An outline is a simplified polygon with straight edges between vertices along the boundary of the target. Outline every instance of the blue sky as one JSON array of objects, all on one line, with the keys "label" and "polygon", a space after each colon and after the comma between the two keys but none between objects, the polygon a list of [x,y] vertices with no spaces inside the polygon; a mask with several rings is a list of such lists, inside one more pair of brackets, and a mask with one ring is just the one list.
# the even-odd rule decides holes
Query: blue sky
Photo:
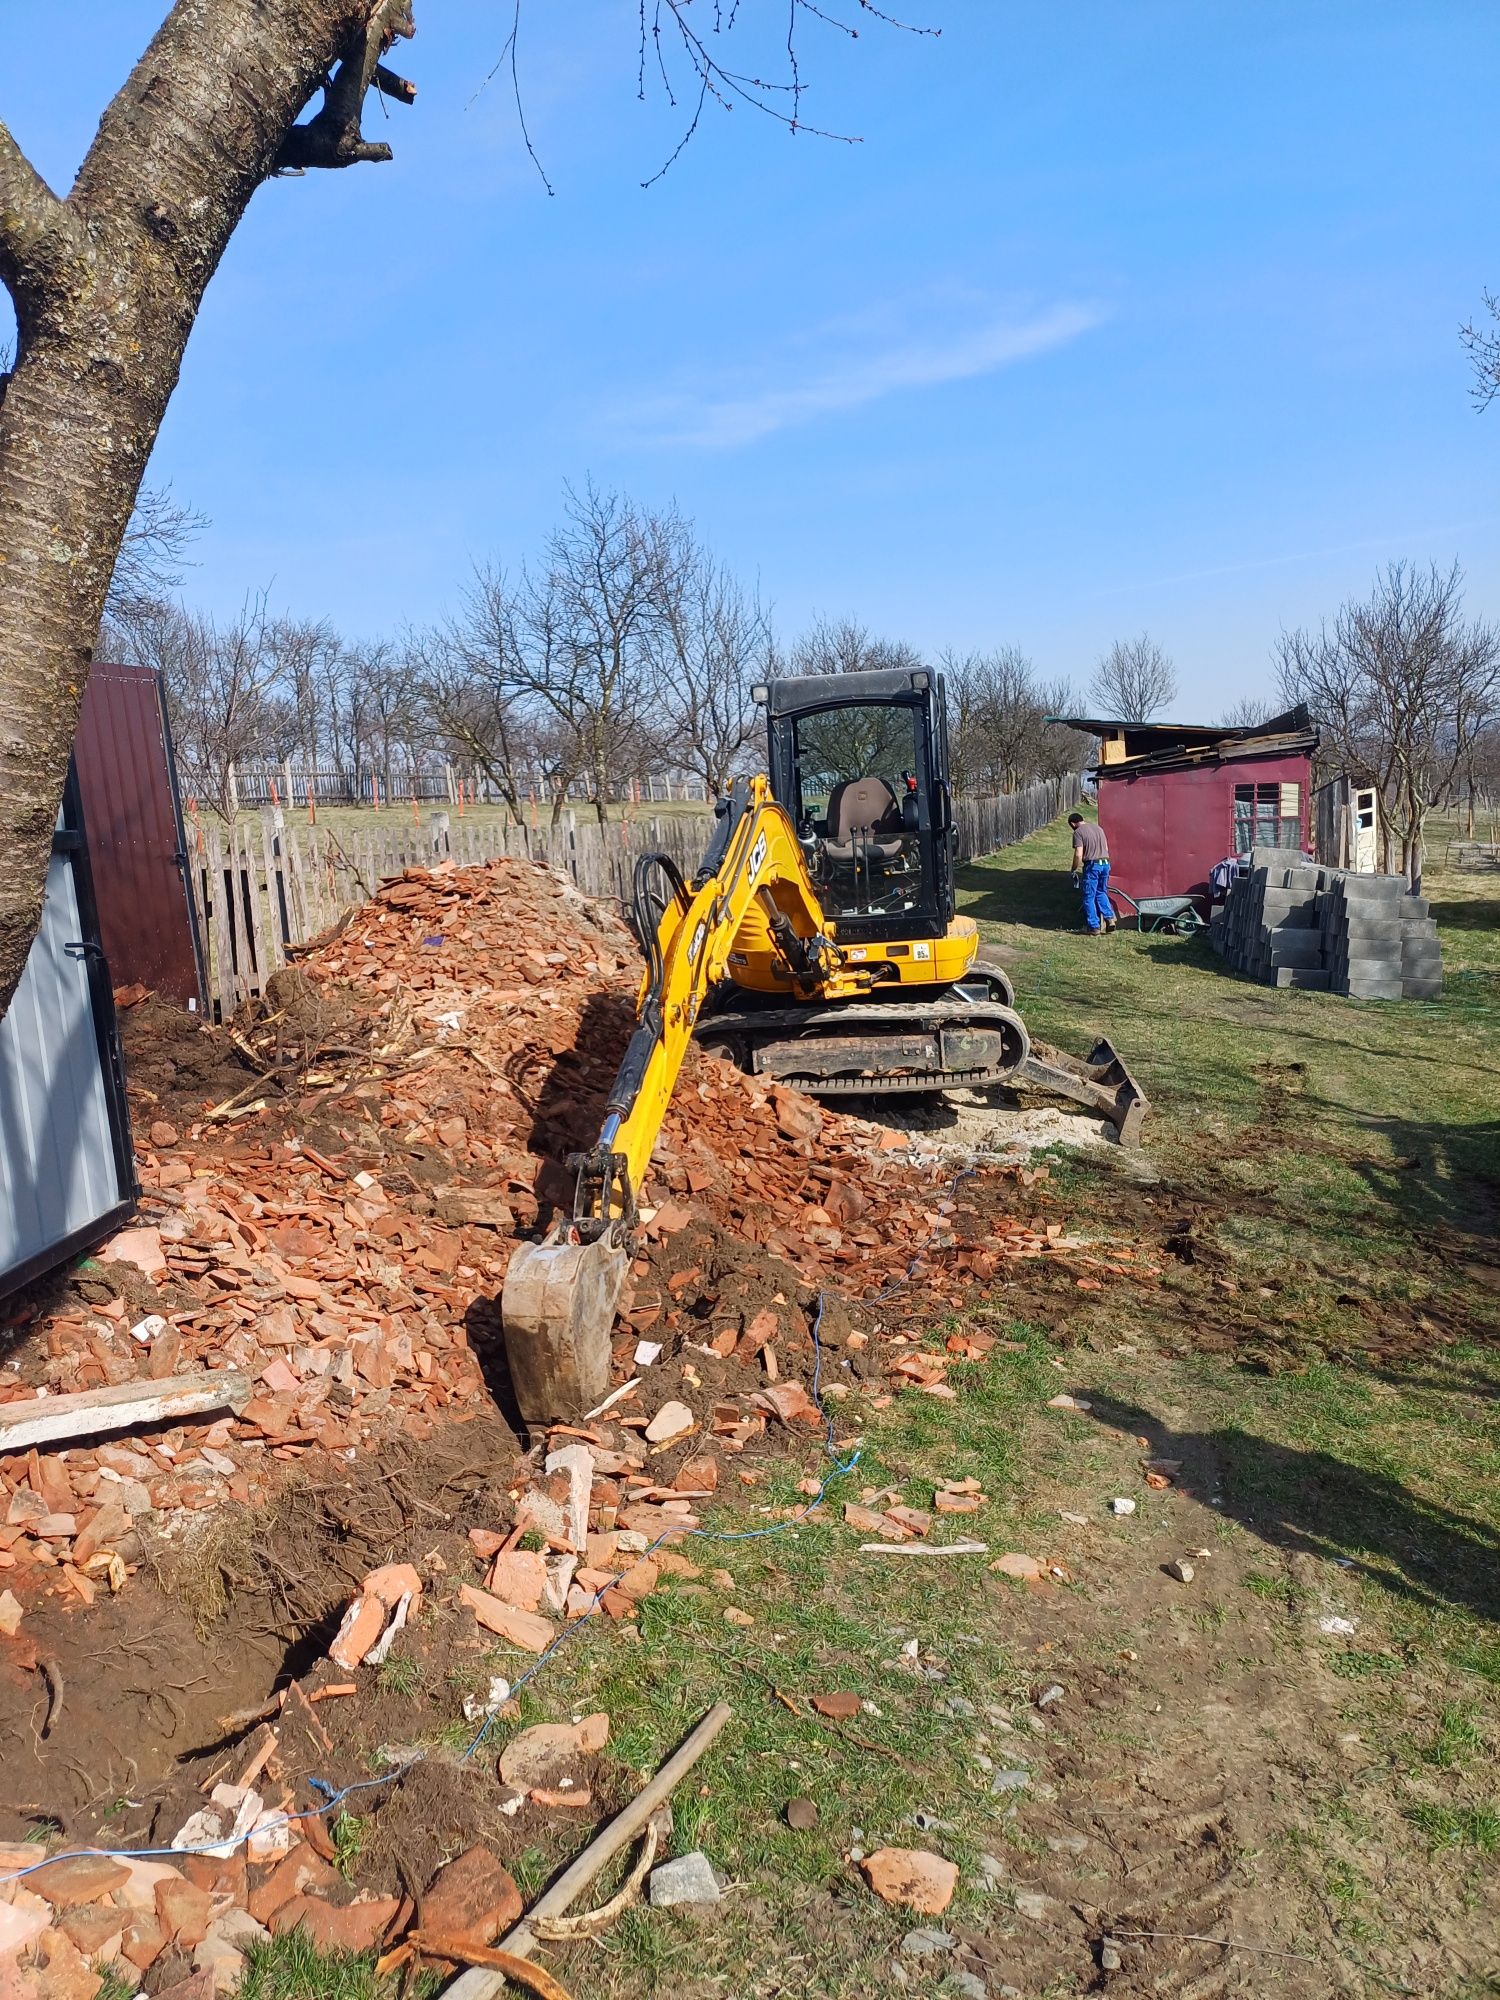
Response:
[{"label": "blue sky", "polygon": [[[1472,609],[1500,615],[1500,410],[1475,416],[1457,329],[1500,278],[1500,38],[1492,5],[1361,0],[924,0],[937,40],[862,23],[853,43],[809,20],[801,38],[807,118],[861,137],[856,146],[791,136],[748,110],[712,113],[667,177],[643,191],[680,131],[658,90],[639,103],[631,0],[524,0],[520,67],[530,130],[557,193],[549,197],[521,145],[507,68],[485,85],[509,24],[510,7],[418,0],[419,36],[394,59],[420,86],[417,107],[389,114],[395,164],[275,183],[260,192],[209,293],[150,475],[212,517],[187,594],[217,608],[269,584],[277,604],[369,635],[439,614],[478,557],[516,564],[557,516],[563,482],[592,475],[653,503],[675,499],[725,557],[760,582],[783,630],[845,612],[926,649],[1021,644],[1047,673],[1083,679],[1110,639],[1147,628],[1177,659],[1184,716],[1266,690],[1268,649],[1280,626],[1319,617],[1395,556],[1463,562]],[[102,106],[161,17],[163,0],[52,0],[10,24],[4,115],[52,184],[67,186]],[[741,0],[744,67],[770,65],[784,0]]]}]

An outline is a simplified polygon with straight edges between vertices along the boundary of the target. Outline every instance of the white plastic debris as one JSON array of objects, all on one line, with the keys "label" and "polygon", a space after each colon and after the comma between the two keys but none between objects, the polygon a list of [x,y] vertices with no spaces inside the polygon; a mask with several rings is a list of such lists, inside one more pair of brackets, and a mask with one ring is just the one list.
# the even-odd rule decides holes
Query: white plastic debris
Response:
[{"label": "white plastic debris", "polygon": [[466,1720],[475,1721],[496,1714],[510,1696],[511,1690],[509,1681],[500,1676],[492,1676],[485,1697],[471,1696],[464,1698],[463,1711]]},{"label": "white plastic debris", "polygon": [[641,1340],[637,1344],[634,1354],[634,1365],[643,1367],[652,1365],[659,1359],[663,1351],[663,1343]]},{"label": "white plastic debris", "polygon": [[144,1346],[167,1330],[167,1321],[162,1315],[153,1313],[148,1315],[130,1328],[131,1337]]},{"label": "white plastic debris", "polygon": [[1136,1512],[1137,1504],[1134,1498],[1118,1496],[1110,1500],[1110,1507],[1113,1514],[1117,1516],[1125,1516],[1132,1515]]},{"label": "white plastic debris", "polygon": [[1351,1636],[1356,1633],[1359,1627],[1359,1620],[1331,1614],[1318,1620],[1319,1631],[1328,1636]]}]

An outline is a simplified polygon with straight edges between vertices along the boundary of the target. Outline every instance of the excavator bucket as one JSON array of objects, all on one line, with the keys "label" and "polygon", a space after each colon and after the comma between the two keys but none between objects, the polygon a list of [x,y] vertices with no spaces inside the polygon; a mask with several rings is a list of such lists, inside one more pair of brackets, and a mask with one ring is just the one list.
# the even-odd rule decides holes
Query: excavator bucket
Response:
[{"label": "excavator bucket", "polygon": [[579,1242],[576,1224],[557,1225],[542,1241],[517,1247],[507,1268],[501,1303],[507,1360],[520,1414],[530,1429],[586,1414],[609,1393],[610,1333],[631,1257],[627,1247],[605,1237]]},{"label": "excavator bucket", "polygon": [[1066,1096],[1103,1115],[1115,1125],[1121,1146],[1139,1146],[1141,1129],[1150,1106],[1149,1100],[1110,1041],[1101,1037],[1086,1063],[1044,1043],[1033,1042],[1028,1057],[1010,1080],[1017,1088],[1032,1088],[1050,1095]]}]

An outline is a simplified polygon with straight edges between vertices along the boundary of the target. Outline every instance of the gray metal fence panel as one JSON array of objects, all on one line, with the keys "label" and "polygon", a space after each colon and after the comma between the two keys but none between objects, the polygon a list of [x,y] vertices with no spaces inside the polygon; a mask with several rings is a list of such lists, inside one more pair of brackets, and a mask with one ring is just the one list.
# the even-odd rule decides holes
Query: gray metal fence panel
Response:
[{"label": "gray metal fence panel", "polygon": [[134,1190],[117,1073],[112,1070],[113,1020],[77,817],[65,809],[49,869],[42,923],[13,1001],[0,1026],[0,1294],[98,1238],[129,1211]]}]

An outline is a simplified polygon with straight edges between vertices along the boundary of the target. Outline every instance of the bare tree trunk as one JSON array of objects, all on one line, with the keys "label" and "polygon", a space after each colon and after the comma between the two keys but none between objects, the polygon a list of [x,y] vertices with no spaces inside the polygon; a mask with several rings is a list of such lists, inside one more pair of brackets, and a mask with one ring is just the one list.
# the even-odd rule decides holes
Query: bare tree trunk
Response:
[{"label": "bare tree trunk", "polygon": [[392,32],[410,32],[409,0],[179,0],[109,108],[66,202],[48,190],[0,124],[0,278],[17,306],[18,358],[0,401],[0,852],[0,1013],[9,1005],[34,935],[76,721],[114,564],[205,287],[256,188],[275,169],[300,111],[337,62],[343,61],[316,119],[296,131],[299,165],[335,165],[390,155],[358,138],[358,108],[378,51]]}]

